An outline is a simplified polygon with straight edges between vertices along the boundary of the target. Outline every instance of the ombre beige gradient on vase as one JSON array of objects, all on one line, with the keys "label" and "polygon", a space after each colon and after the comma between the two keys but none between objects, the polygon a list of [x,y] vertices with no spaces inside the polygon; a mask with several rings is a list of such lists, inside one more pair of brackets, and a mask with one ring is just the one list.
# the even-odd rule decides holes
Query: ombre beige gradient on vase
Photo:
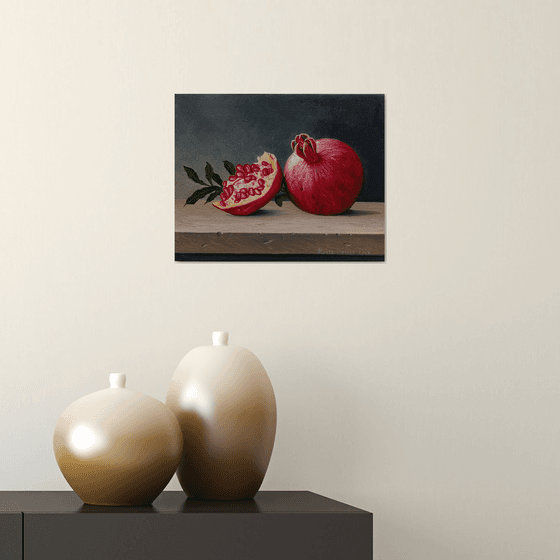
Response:
[{"label": "ombre beige gradient on vase", "polygon": [[78,399],[64,411],[55,428],[53,443],[55,458],[64,477],[75,492],[86,504],[111,506],[151,504],[168,484],[179,464],[182,448],[182,433],[176,418],[166,405],[154,398],[139,392],[125,388],[126,375],[120,373],[110,374],[110,388],[99,391]]},{"label": "ombre beige gradient on vase", "polygon": [[213,345],[198,347],[188,352],[177,367],[167,392],[166,403],[175,414],[180,424],[183,435],[183,453],[177,473],[181,486],[189,498],[235,500],[253,498],[261,486],[270,461],[276,432],[276,402],[271,382],[262,364],[254,354],[245,348],[228,345],[228,332],[213,332]]}]

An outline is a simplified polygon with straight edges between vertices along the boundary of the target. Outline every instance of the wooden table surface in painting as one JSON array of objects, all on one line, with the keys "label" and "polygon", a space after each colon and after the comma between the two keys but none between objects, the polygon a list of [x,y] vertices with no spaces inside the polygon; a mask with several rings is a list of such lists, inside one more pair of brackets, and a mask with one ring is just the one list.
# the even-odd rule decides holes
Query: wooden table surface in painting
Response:
[{"label": "wooden table surface in painting", "polygon": [[251,216],[233,216],[201,202],[185,206],[183,200],[175,200],[175,253],[284,254],[384,255],[385,235],[385,218],[384,203],[356,202],[347,213],[336,216],[321,216],[305,213],[289,202],[284,202],[282,208],[272,202]]}]

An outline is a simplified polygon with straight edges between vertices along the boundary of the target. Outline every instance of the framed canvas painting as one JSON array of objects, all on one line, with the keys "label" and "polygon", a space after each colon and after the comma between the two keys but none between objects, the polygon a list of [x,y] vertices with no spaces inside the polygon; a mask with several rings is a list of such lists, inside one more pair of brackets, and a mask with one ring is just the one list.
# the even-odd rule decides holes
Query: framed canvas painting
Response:
[{"label": "framed canvas painting", "polygon": [[175,261],[219,261],[230,260],[253,261],[327,261],[338,260],[385,261],[385,121],[384,94],[176,94],[175,99]]}]

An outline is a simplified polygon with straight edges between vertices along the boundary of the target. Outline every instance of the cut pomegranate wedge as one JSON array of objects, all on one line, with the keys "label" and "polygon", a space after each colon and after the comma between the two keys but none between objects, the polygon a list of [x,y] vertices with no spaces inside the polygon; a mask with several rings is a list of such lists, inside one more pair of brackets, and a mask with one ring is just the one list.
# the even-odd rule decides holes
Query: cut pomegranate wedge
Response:
[{"label": "cut pomegranate wedge", "polygon": [[233,215],[250,215],[261,208],[273,199],[280,189],[283,177],[282,170],[276,157],[272,154],[265,152],[254,164],[236,165],[236,174],[223,183],[223,188],[219,201],[212,204],[217,208]]}]

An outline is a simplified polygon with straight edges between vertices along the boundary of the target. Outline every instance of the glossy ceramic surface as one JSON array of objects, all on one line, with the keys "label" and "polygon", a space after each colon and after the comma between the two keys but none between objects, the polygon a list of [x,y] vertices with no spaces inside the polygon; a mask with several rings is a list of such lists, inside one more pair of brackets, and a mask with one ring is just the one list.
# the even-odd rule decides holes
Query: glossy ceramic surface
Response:
[{"label": "glossy ceramic surface", "polygon": [[229,500],[253,498],[263,481],[272,453],[276,429],[276,402],[271,382],[262,364],[254,354],[245,348],[228,346],[228,334],[216,331],[213,335],[213,345],[195,348],[185,356],[176,369],[167,394],[166,403],[179,420],[183,434],[183,455],[177,472],[180,483],[187,496],[200,499],[220,499]]},{"label": "glossy ceramic surface", "polygon": [[56,426],[53,439],[55,457],[63,475],[72,488],[85,503],[96,505],[129,505],[150,504],[165,488],[178,466],[182,449],[182,433],[176,418],[166,405],[156,399],[142,393],[125,388],[126,375],[122,374],[110,374],[110,387],[78,399],[64,411]]}]

